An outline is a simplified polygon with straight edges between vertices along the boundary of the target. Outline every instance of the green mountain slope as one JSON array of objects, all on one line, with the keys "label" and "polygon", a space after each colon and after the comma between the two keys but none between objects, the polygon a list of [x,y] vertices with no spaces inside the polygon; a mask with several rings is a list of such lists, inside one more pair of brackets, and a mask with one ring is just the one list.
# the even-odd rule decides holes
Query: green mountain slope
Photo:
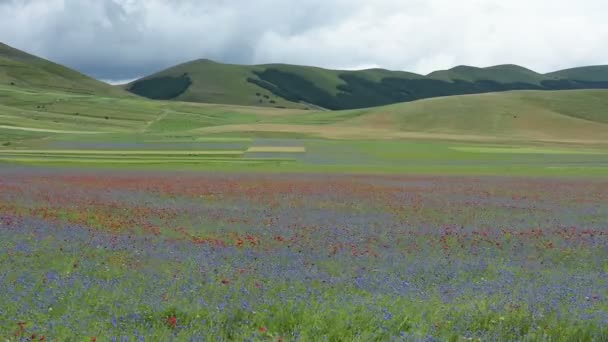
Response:
[{"label": "green mountain slope", "polygon": [[437,98],[362,110],[344,112],[345,116],[356,112],[356,116],[343,121],[342,125],[357,125],[409,132],[436,134],[447,134],[465,136],[482,136],[496,138],[509,138],[515,140],[583,141],[587,140],[608,141],[608,90],[547,91],[516,91],[512,92],[456,96]]},{"label": "green mountain slope", "polygon": [[[315,136],[334,139],[420,139],[498,142],[538,142],[608,144],[608,90],[532,91],[518,91],[442,97],[371,108],[335,111],[295,110],[245,106],[204,104],[173,101],[154,101],[137,97],[124,98],[45,91],[26,90],[12,85],[0,85],[0,141],[16,142],[19,136],[46,137],[60,134],[76,136],[81,134],[118,134],[128,141],[137,136],[187,137],[191,141],[217,134],[260,137],[276,135],[283,136]],[[114,139],[114,135],[108,135],[108,139]]]},{"label": "green mountain slope", "polygon": [[447,81],[454,81],[458,80],[470,82],[487,81],[493,81],[505,84],[514,83],[522,83],[536,85],[540,85],[542,81],[547,79],[547,77],[525,68],[515,65],[500,65],[486,68],[479,68],[468,66],[459,66],[448,70],[436,71],[428,75],[429,78]]},{"label": "green mountain slope", "polygon": [[241,124],[213,126],[195,130],[199,133],[276,132],[313,135],[326,138],[347,139],[401,139],[405,138],[438,140],[536,142],[583,143],[608,144],[608,90],[569,90],[565,91],[518,91],[443,97],[363,109],[325,112],[302,112],[286,116],[273,117],[263,121],[245,125]]},{"label": "green mountain slope", "polygon": [[586,89],[608,89],[608,65],[568,70],[544,75],[516,65],[502,65],[485,68],[461,66],[448,70],[434,72],[426,76],[399,71],[376,69],[353,71],[330,70],[314,67],[279,64],[249,66],[221,64],[207,60],[198,60],[174,67],[133,82],[125,86],[129,91],[142,96],[155,99],[278,107],[301,108],[305,106],[312,108],[318,107],[335,110],[363,108],[444,96],[488,93],[515,90],[563,90]]},{"label": "green mountain slope", "polygon": [[606,82],[608,79],[608,65],[603,65],[601,66],[593,66],[574,68],[568,69],[547,74],[547,76],[562,79],[567,79],[579,81],[596,82]]},{"label": "green mountain slope", "polygon": [[302,105],[291,103],[247,81],[256,67],[216,63],[209,60],[202,59],[179,65],[148,77],[134,82],[127,86],[129,91],[148,98],[166,100],[172,99],[176,100],[194,102],[281,107],[302,107]]},{"label": "green mountain slope", "polygon": [[0,43],[0,83],[15,86],[21,88],[38,89],[43,90],[48,89],[74,93],[103,95],[108,96],[128,96],[128,93],[121,89],[96,80],[66,67],[29,54],[4,44]]}]

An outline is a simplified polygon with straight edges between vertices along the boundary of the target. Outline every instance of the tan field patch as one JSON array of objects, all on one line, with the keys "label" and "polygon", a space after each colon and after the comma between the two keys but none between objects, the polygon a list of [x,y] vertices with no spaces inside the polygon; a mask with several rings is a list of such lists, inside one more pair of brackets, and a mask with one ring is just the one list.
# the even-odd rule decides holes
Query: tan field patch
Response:
[{"label": "tan field patch", "polygon": [[307,148],[300,146],[253,146],[248,148],[247,152],[272,153],[305,153]]},{"label": "tan field patch", "polygon": [[[426,132],[400,131],[396,129],[367,127],[350,125],[345,123],[330,125],[308,125],[286,124],[241,124],[216,126],[200,128],[190,131],[193,134],[220,133],[257,132],[275,132],[301,134],[308,134],[312,136],[329,139],[378,139],[382,140],[399,139],[423,139],[449,141],[486,142],[494,142],[498,143],[511,142],[522,139],[518,137],[508,136],[494,136],[469,134],[465,132]],[[595,144],[605,144],[607,140],[595,139],[583,139],[540,137],[532,137],[525,137],[528,142],[549,143]]]},{"label": "tan field patch", "polygon": [[495,137],[457,134],[430,133],[420,132],[406,132],[388,129],[343,125],[307,125],[285,124],[238,124],[236,125],[227,125],[207,127],[193,130],[191,133],[219,133],[242,132],[279,132],[284,133],[307,134],[329,139],[418,139],[432,139],[466,141],[500,141],[505,140]]}]

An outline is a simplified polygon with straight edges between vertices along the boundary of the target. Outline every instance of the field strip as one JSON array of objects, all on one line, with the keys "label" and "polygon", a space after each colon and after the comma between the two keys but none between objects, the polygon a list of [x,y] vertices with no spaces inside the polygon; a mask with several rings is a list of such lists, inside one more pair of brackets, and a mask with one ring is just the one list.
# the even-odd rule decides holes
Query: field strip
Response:
[{"label": "field strip", "polygon": [[480,153],[510,154],[568,154],[591,155],[599,155],[608,154],[608,151],[592,150],[557,149],[547,148],[523,147],[480,147],[470,146],[472,147],[463,146],[461,147],[450,147],[450,149],[461,152]]},{"label": "field strip", "polygon": [[296,146],[252,146],[247,149],[247,152],[252,153],[252,152],[263,153],[306,153],[306,147]]},{"label": "field strip", "polygon": [[252,142],[253,140],[254,139],[250,138],[230,137],[200,137],[195,139],[195,141],[200,142],[248,142]]},{"label": "field strip", "polygon": [[109,132],[104,132],[82,131],[61,130],[49,129],[38,128],[24,127],[12,126],[4,125],[0,125],[0,129],[18,130],[23,131],[39,132],[52,133],[76,134],[102,134],[111,133]]},{"label": "field strip", "polygon": [[85,160],[86,159],[104,159],[108,160],[117,159],[124,160],[128,159],[133,160],[155,159],[176,160],[190,160],[213,159],[241,159],[242,155],[221,154],[188,156],[184,155],[106,155],[85,155],[63,154],[21,154],[17,153],[13,154],[0,154],[0,158],[77,158]]},{"label": "field strip", "polygon": [[108,159],[54,158],[48,158],[36,156],[23,158],[21,157],[8,157],[0,156],[0,161],[24,163],[55,163],[108,164],[161,164],[201,164],[214,163],[237,164],[259,164],[277,162],[294,162],[294,159],[266,159],[262,158],[234,159],[221,158],[201,159],[131,159],[127,160],[123,159]]},{"label": "field strip", "polygon": [[117,150],[0,150],[0,154],[5,154],[9,155],[14,154],[42,155],[47,154],[83,155],[147,155],[151,156],[166,155],[179,155],[183,156],[206,155],[242,155],[245,151],[231,150],[218,150],[198,151],[194,150],[190,151],[178,150],[157,151],[143,150],[128,150],[123,151]]}]

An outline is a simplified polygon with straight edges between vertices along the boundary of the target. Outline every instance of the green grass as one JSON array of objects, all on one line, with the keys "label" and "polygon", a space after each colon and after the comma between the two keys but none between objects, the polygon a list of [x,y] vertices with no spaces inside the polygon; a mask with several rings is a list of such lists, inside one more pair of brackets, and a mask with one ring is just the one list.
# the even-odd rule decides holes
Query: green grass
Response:
[{"label": "green grass", "polygon": [[[327,173],[394,174],[470,175],[570,176],[608,176],[608,150],[582,151],[562,148],[532,147],[522,147],[527,153],[504,153],[513,147],[497,147],[493,145],[471,144],[462,149],[462,143],[369,140],[364,141],[298,140],[280,139],[274,143],[278,147],[286,142],[299,142],[307,152],[289,153],[274,152],[243,155],[241,151],[228,152],[200,153],[196,151],[104,151],[86,150],[64,151],[20,151],[0,152],[0,162],[35,165],[115,168],[191,170],[201,170],[225,172],[250,172],[281,173],[286,172]],[[264,142],[270,144],[273,140]]]},{"label": "green grass", "polygon": [[[163,77],[179,77],[186,74],[193,80],[193,84],[183,93],[175,98],[177,100],[194,102],[259,106],[264,107],[272,107],[281,106],[291,108],[304,108],[304,106],[281,99],[245,80],[250,77],[254,67],[216,63],[208,60],[198,60],[176,66],[145,78],[147,80]],[[268,99],[256,95],[256,93],[268,96]],[[124,86],[129,90],[134,84]],[[271,99],[277,103],[270,103]]]},{"label": "green grass", "polygon": [[[438,134],[452,134],[489,137],[527,141],[599,141],[606,141],[608,130],[608,90],[580,90],[576,91],[544,92],[540,91],[523,91],[438,98],[363,110],[339,112],[329,119],[338,122],[347,119],[352,124],[366,127],[397,128],[406,132],[422,132]],[[309,123],[319,119],[311,114]],[[299,121],[306,122],[303,116]]]},{"label": "green grass", "polygon": [[574,149],[541,148],[537,147],[502,147],[480,146],[458,146],[456,147],[451,147],[451,149],[458,151],[476,153],[511,154],[552,154],[550,155],[577,154],[593,155],[602,154],[608,154],[608,150],[596,150]]},{"label": "green grass", "polygon": [[[226,105],[209,105],[170,101],[154,101],[138,98],[119,98],[24,89],[0,85],[0,162],[5,163],[133,168],[176,168],[247,172],[390,173],[428,174],[563,175],[598,176],[607,175],[608,124],[604,109],[608,107],[608,91],[598,90],[551,92],[514,92],[439,98],[383,107],[345,111],[311,111]],[[254,151],[267,147],[263,152],[247,153],[250,148]]]},{"label": "green grass", "polygon": [[7,45],[0,43],[0,84],[7,85],[13,84],[14,87],[42,90],[54,89],[54,90],[72,93],[93,94],[108,96],[117,96],[130,97],[128,93],[120,89],[94,79],[63,66],[13,48]]},{"label": "green grass", "polygon": [[555,72],[548,74],[550,76],[560,78],[579,80],[585,81],[600,82],[605,82],[608,78],[608,66],[604,65],[599,66],[592,66],[573,68]]},{"label": "green grass", "polygon": [[515,65],[499,65],[486,68],[480,68],[468,66],[460,66],[447,70],[437,71],[427,75],[431,78],[440,80],[451,81],[459,80],[472,82],[479,81],[493,81],[501,83],[516,83],[518,82],[539,85],[541,81],[547,79],[547,77],[528,69]]}]

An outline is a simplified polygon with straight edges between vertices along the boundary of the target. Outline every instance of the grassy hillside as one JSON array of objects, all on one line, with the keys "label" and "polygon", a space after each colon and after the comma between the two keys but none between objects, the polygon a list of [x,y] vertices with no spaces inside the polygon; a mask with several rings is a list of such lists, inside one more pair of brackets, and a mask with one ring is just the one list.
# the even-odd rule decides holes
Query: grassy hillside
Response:
[{"label": "grassy hillside", "polygon": [[371,108],[342,111],[322,111],[205,104],[171,101],[152,101],[141,98],[117,98],[50,92],[25,91],[11,86],[0,86],[0,132],[27,133],[38,136],[64,132],[84,132],[104,134],[138,134],[142,136],[158,134],[204,137],[210,135],[233,133],[239,136],[266,136],[270,135],[319,137],[335,139],[385,139],[418,138],[446,140],[507,141],[531,142],[538,141],[555,142],[608,143],[608,90],[585,90],[546,92],[540,91],[522,91],[443,97]]},{"label": "grassy hillside", "polygon": [[[144,135],[160,133],[175,134],[192,129],[216,125],[240,123],[254,123],[268,117],[281,116],[288,116],[298,110],[238,106],[232,105],[216,105],[169,101],[154,101],[137,97],[110,97],[52,91],[41,91],[0,84],[0,142],[10,142],[15,143],[29,137],[33,139],[47,139],[59,134],[124,134],[127,138],[135,134]],[[22,138],[9,139],[13,136]],[[112,136],[104,138],[112,140]]]},{"label": "grassy hillside", "polygon": [[369,172],[529,175],[606,175],[608,168],[608,120],[604,109],[608,107],[608,90],[595,90],[551,92],[523,91],[438,98],[374,108],[343,111],[320,111],[166,101],[153,101],[137,97],[121,98],[47,91],[25,90],[14,86],[0,85],[0,165],[12,163],[117,167],[196,168],[219,171],[322,172]]},{"label": "grassy hillside", "polygon": [[568,141],[572,142],[595,141],[608,141],[608,90],[579,90],[575,91],[543,92],[539,91],[522,91],[447,97],[423,100],[405,104],[400,104],[345,113],[346,115],[357,113],[356,117],[343,121],[343,125],[359,125],[392,130],[396,129],[405,133],[425,133],[439,136],[443,134],[459,136],[486,137],[490,139],[509,139],[527,141]]},{"label": "grassy hillside", "polygon": [[272,107],[282,106],[287,107],[304,107],[301,105],[288,102],[259,87],[247,81],[255,68],[246,66],[222,64],[207,60],[197,60],[189,63],[182,64],[132,83],[126,87],[133,93],[154,99],[166,100],[171,99],[182,101],[244,105],[252,105]]},{"label": "grassy hillside", "polygon": [[23,89],[23,88],[44,90],[49,89],[65,92],[87,94],[94,94],[108,96],[128,96],[128,93],[121,89],[96,80],[73,70],[60,65],[13,48],[7,45],[0,43],[0,84],[7,85],[11,85]]},{"label": "grassy hillside", "polygon": [[519,91],[487,94],[455,96],[430,99],[381,107],[344,111],[303,113],[286,117],[275,117],[253,125],[238,125],[209,127],[197,130],[199,133],[256,131],[261,132],[280,131],[284,133],[306,133],[327,138],[354,139],[408,139],[464,140],[477,141],[510,141],[584,143],[608,143],[608,90],[577,90],[552,92],[534,91]]},{"label": "grassy hillside", "polygon": [[608,65],[604,65],[600,66],[593,66],[574,68],[568,69],[547,74],[547,76],[553,77],[561,79],[569,79],[578,81],[597,82],[606,82],[608,79]]},{"label": "grassy hillside", "polygon": [[453,82],[459,80],[470,82],[487,81],[493,81],[505,84],[514,83],[520,83],[540,86],[541,82],[547,79],[547,77],[525,68],[515,65],[500,65],[486,68],[479,68],[467,66],[459,66],[449,70],[437,71],[428,75],[429,78]]},{"label": "grassy hillside", "polygon": [[448,70],[434,72],[426,76],[399,71],[376,69],[353,71],[330,70],[314,67],[279,64],[250,66],[222,64],[206,60],[197,60],[168,69],[126,85],[126,89],[141,96],[156,99],[276,107],[299,108],[307,107],[314,109],[319,107],[334,110],[363,108],[444,96],[474,94],[515,90],[563,90],[586,89],[608,89],[608,66],[592,67],[543,75],[517,65],[502,65],[485,68],[461,66]]}]

